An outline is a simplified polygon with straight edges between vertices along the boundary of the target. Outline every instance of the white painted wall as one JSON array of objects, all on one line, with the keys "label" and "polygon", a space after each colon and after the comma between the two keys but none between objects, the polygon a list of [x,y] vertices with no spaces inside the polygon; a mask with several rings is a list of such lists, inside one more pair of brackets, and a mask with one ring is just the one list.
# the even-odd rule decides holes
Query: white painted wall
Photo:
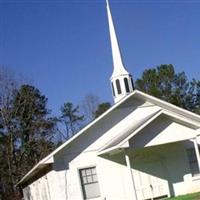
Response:
[{"label": "white painted wall", "polygon": [[[108,115],[73,142],[71,144],[64,148],[54,156],[54,162],[53,171],[49,172],[46,176],[42,177],[30,185],[31,197],[25,197],[26,200],[79,200],[83,199],[81,185],[79,175],[79,169],[89,167],[96,166],[99,182],[101,194],[101,198],[95,198],[98,200],[102,199],[111,200],[131,200],[131,191],[132,191],[129,174],[126,167],[123,153],[105,157],[97,156],[98,150],[115,135],[118,129],[115,125],[119,124],[123,125],[131,123],[131,119],[138,118],[138,113],[136,107],[128,107],[128,106],[123,109],[118,109]],[[134,176],[136,176],[140,173],[143,173],[143,178],[145,173],[156,177],[158,177],[151,180],[160,180],[160,184],[164,185],[164,190],[175,194],[176,195],[192,192],[200,190],[200,181],[192,178],[190,173],[185,149],[184,142],[176,143],[151,147],[141,150],[136,150],[135,153],[130,152]],[[132,142],[132,144],[139,148],[144,144],[139,141],[148,141],[146,144],[156,145],[161,143],[165,139],[170,138],[170,134],[177,134],[182,133],[184,134],[191,133],[191,130],[175,123],[171,126],[161,126],[165,127],[165,131],[161,130],[158,126],[148,129],[142,133],[139,133],[139,137],[135,139],[136,143]],[[154,174],[149,166],[149,171],[145,171],[147,163],[155,163],[162,160],[162,173],[157,171],[158,175]],[[148,106],[146,112],[155,109],[159,109],[156,107]],[[159,136],[153,135],[158,127],[160,134]],[[169,185],[170,191],[168,189],[166,185]],[[172,142],[171,138],[168,142]],[[29,188],[25,188],[24,192]],[[139,200],[142,199],[141,194]],[[151,140],[151,137],[156,139]],[[148,185],[148,181],[146,184],[143,185]]]},{"label": "white painted wall", "polygon": [[[47,174],[50,192],[50,199],[47,194],[45,198],[45,192],[40,190],[47,180],[43,177],[30,185],[33,197],[31,199],[36,200],[58,200],[62,199],[73,200],[79,200],[83,199],[78,169],[82,168],[96,166],[100,186],[101,196],[98,200],[106,198],[108,200],[119,200],[123,199],[126,200],[131,199],[131,192],[132,190],[128,171],[126,167],[123,153],[103,158],[96,156],[96,152],[84,152],[70,162],[68,170],[57,171],[53,171]],[[186,145],[183,141],[179,143],[176,143],[159,146],[155,146],[150,148],[136,151],[135,153],[131,151],[129,152],[133,169],[133,175],[137,184],[136,188],[138,193],[138,200],[142,200],[145,195],[146,194],[150,194],[151,190],[149,184],[149,180],[157,181],[165,192],[164,193],[178,195],[183,194],[200,191],[200,180],[192,178],[187,160],[187,156],[185,150]],[[138,177],[143,177],[143,181],[142,185],[138,183]],[[159,162],[163,169],[156,168]],[[154,191],[158,190],[155,186]],[[40,188],[39,193],[37,188]],[[57,166],[59,170],[60,166]],[[141,186],[143,186],[143,191],[141,187]]]},{"label": "white painted wall", "polygon": [[57,184],[55,184],[55,182],[57,175],[57,173],[54,177],[55,173],[56,172],[52,171],[48,173],[47,174],[40,178],[35,181],[30,185],[23,190],[24,194],[24,198],[28,200],[47,200],[51,200],[51,197],[55,196],[54,193],[55,190],[53,190],[58,188],[55,188]]}]

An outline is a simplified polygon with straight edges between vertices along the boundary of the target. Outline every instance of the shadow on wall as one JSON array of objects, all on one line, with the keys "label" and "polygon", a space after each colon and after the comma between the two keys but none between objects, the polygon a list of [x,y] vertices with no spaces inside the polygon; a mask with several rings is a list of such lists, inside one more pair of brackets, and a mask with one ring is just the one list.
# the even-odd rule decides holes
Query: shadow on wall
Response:
[{"label": "shadow on wall", "polygon": [[[169,188],[171,196],[175,196],[174,189],[174,184],[184,181],[183,178],[185,174],[191,173],[190,170],[187,157],[185,142],[184,141],[180,142],[177,142],[149,147],[138,151],[138,155],[134,153],[131,158],[137,162],[133,165],[136,169],[144,172],[158,177],[164,179],[168,181]],[[156,119],[147,126],[140,132],[131,139],[129,144],[132,148],[138,149],[142,149],[161,133],[162,131],[166,129],[172,124],[172,120],[163,115]],[[160,170],[160,174],[158,170],[154,172],[156,168],[148,167],[152,161],[154,166],[159,165],[162,170]],[[188,144],[193,142],[187,141]],[[145,163],[142,166],[141,162]],[[137,165],[138,162],[141,165]]]},{"label": "shadow on wall", "polygon": [[[178,142],[176,143],[167,144],[145,148],[138,149],[136,150],[130,149],[127,151],[130,157],[131,161],[131,167],[136,170],[140,173],[144,173],[147,179],[149,179],[149,176],[153,176],[155,178],[161,179],[166,181],[168,185],[169,191],[171,196],[175,196],[174,187],[173,185],[183,181],[183,175],[191,173],[187,163],[186,151],[185,149],[184,142]],[[100,156],[103,158],[122,165],[126,168],[125,156],[123,152],[119,154],[113,155],[108,155]]]}]

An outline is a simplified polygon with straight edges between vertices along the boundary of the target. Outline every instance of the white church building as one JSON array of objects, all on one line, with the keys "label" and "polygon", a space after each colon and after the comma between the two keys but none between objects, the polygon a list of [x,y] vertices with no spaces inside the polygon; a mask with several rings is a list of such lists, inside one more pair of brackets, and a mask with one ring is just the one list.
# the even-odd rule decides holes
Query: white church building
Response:
[{"label": "white church building", "polygon": [[134,90],[133,82],[131,76],[125,68],[122,60],[120,50],[115,31],[108,1],[107,2],[107,10],[114,68],[110,81],[111,81],[112,92],[115,104],[108,110],[81,130],[42,160],[25,175],[18,184],[22,187],[25,200],[82,200],[86,199],[97,200],[138,200],[157,199],[191,193],[200,191],[200,116],[137,90]]}]

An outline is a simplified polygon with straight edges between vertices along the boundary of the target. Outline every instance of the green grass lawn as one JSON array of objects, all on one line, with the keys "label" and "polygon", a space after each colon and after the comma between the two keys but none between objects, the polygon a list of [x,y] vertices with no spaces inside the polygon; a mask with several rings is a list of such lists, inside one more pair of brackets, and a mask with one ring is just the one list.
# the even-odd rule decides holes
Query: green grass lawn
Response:
[{"label": "green grass lawn", "polygon": [[172,198],[168,198],[167,200],[200,200],[200,193],[192,193],[194,194],[190,194],[176,197]]}]

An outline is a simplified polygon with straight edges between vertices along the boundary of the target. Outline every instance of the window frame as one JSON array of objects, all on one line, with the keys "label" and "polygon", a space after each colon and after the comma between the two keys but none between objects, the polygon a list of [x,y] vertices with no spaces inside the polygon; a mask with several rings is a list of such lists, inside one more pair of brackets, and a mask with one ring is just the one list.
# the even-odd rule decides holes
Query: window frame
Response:
[{"label": "window frame", "polygon": [[131,79],[131,83],[133,91],[134,89],[134,84],[133,79],[134,78],[130,77]]},{"label": "window frame", "polygon": [[124,80],[124,82],[126,93],[130,93],[130,91],[129,82],[127,77],[125,77]]},{"label": "window frame", "polygon": [[114,98],[116,96],[114,87],[114,83],[112,81],[111,84],[113,94]]},{"label": "window frame", "polygon": [[122,94],[122,88],[121,90],[120,80],[119,79],[115,79],[117,80],[115,81],[118,95]]},{"label": "window frame", "polygon": [[[84,200],[96,198],[101,197],[99,182],[97,174],[97,170],[96,166],[86,166],[88,167],[79,168],[78,170],[79,180],[82,192],[82,196]],[[85,189],[85,185],[89,185],[92,184],[98,184],[99,194],[89,198],[87,198],[86,190]],[[96,181],[91,182],[87,183],[84,183],[82,173],[80,173],[84,170],[87,171],[85,170],[89,170],[87,169],[93,170],[91,169],[95,169],[95,174],[91,173],[90,175],[83,176],[87,178],[88,177],[93,176],[91,175],[96,176]],[[95,177],[92,177],[92,181],[93,179]]]}]

